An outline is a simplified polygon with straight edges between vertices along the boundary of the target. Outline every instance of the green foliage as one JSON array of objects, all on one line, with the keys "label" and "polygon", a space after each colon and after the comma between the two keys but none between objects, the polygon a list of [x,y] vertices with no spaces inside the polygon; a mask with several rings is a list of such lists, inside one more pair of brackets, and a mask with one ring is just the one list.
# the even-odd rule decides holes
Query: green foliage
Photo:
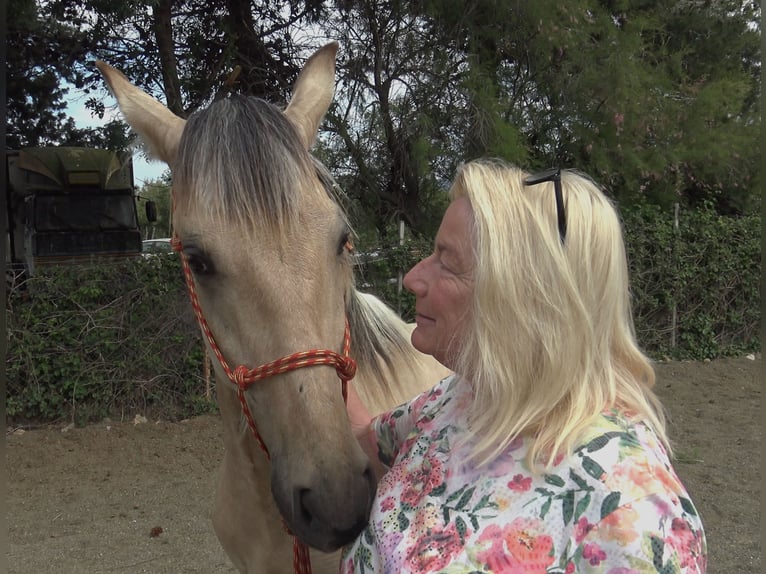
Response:
[{"label": "green foliage", "polygon": [[53,421],[66,419],[80,424],[109,416],[137,413],[174,418],[187,416],[213,409],[214,405],[204,400],[202,376],[203,345],[186,295],[179,262],[175,255],[135,259],[124,263],[86,266],[62,266],[45,269],[10,290],[7,303],[8,347],[6,363],[7,389],[7,414],[11,419]]},{"label": "green foliage", "polygon": [[[31,0],[10,0],[7,4],[7,43],[15,48],[7,52],[7,125],[6,148],[17,149],[24,146],[61,145],[90,145],[96,142],[96,147],[116,148],[103,145],[106,141],[107,130],[89,130],[77,129],[73,119],[67,115],[65,99],[70,86],[79,86],[82,82],[82,74],[76,69],[74,63],[85,60],[89,46],[89,40],[85,32],[70,22],[48,17],[48,4]],[[120,124],[117,129],[124,130],[124,126]]]},{"label": "green foliage", "polygon": [[[761,220],[757,215],[720,217],[710,205],[691,211],[681,210],[676,229],[672,210],[662,210],[656,206],[645,205],[623,212],[623,217],[631,276],[634,316],[638,338],[643,347],[656,356],[700,359],[760,350],[759,329],[760,324]],[[676,312],[675,346],[673,346],[673,308]]]}]

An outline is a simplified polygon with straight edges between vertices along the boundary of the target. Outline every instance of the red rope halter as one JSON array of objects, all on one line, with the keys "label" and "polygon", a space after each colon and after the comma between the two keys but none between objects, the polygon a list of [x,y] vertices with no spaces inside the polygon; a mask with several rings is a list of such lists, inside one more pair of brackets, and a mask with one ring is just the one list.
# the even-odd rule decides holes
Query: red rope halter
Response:
[{"label": "red rope halter", "polygon": [[[333,365],[341,381],[344,403],[347,399],[347,383],[354,377],[356,370],[356,362],[349,356],[350,344],[350,332],[348,320],[346,318],[342,350],[342,354],[327,349],[317,349],[290,354],[252,369],[241,364],[232,370],[216,342],[204,316],[199,302],[193,277],[180,240],[174,233],[172,240],[172,248],[180,254],[186,283],[197,320],[212,350],[227,376],[237,386],[237,394],[243,413],[254,436],[268,459],[270,454],[258,430],[246,401],[245,392],[249,386],[256,382],[274,375],[280,374],[301,368],[319,365]],[[296,574],[312,574],[308,547],[294,535],[294,549],[293,566]]]}]

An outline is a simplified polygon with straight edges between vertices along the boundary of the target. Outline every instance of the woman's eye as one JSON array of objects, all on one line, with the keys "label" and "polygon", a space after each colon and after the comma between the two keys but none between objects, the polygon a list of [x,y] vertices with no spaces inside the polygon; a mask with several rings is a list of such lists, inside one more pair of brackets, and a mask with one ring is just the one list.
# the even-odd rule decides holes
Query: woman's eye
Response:
[{"label": "woman's eye", "polygon": [[337,255],[342,255],[347,248],[351,251],[354,249],[350,242],[350,231],[347,230],[342,234],[337,247]]}]

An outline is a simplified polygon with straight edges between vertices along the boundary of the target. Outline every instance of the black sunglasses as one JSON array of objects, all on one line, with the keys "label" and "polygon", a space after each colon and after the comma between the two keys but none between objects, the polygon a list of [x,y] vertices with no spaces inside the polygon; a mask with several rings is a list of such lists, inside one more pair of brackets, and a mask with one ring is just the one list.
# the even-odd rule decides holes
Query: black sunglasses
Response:
[{"label": "black sunglasses", "polygon": [[567,228],[566,212],[562,194],[561,177],[561,168],[552,168],[541,172],[531,175],[524,179],[523,183],[527,186],[531,186],[550,181],[554,183],[555,197],[557,213],[558,227],[561,243],[564,244]]}]

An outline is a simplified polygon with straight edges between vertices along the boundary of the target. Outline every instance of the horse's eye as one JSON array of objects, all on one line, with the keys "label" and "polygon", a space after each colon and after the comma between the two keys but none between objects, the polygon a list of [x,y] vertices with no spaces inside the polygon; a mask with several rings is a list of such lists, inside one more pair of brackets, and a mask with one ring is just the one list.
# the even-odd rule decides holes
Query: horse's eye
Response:
[{"label": "horse's eye", "polygon": [[183,250],[190,269],[194,275],[201,276],[208,276],[213,274],[214,269],[212,264],[209,259],[198,250],[193,248]]}]

